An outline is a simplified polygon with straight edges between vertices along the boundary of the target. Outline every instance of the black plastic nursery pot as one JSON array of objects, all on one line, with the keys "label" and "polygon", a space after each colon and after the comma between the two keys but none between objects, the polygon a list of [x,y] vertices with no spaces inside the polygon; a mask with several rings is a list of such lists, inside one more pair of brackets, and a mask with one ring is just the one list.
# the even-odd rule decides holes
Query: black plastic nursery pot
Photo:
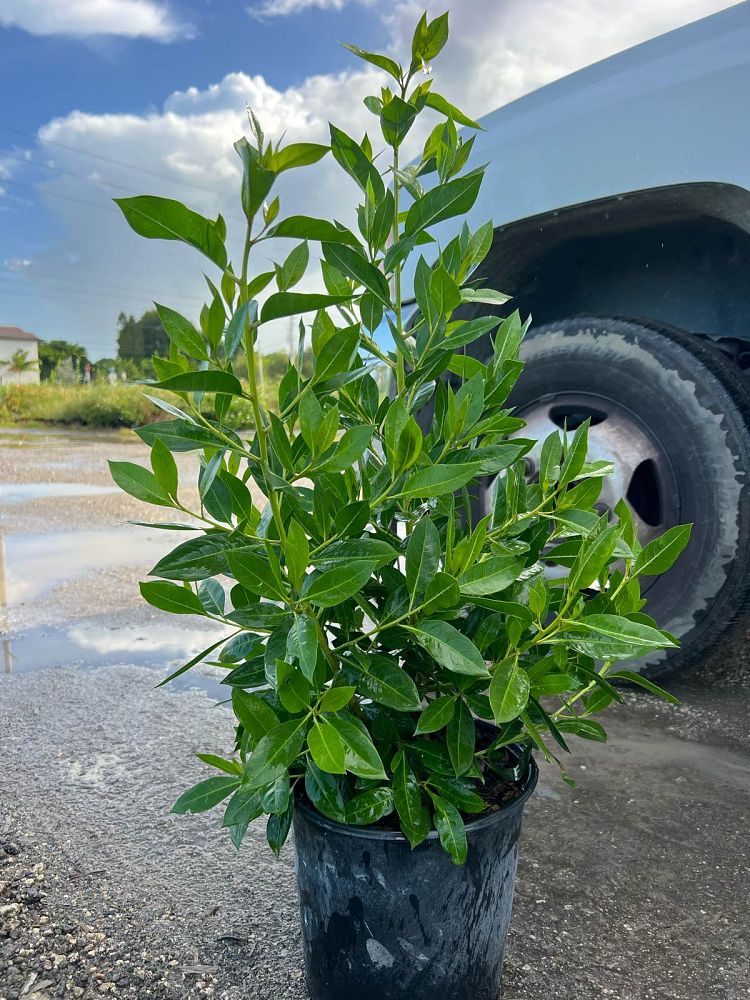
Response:
[{"label": "black plastic nursery pot", "polygon": [[314,1000],[497,1000],[502,963],[511,914],[523,809],[537,782],[538,769],[530,759],[518,796],[491,812],[467,823],[468,857],[464,865],[456,866],[441,847],[435,830],[413,851],[402,833],[341,824],[322,816],[303,800],[297,801],[294,817],[294,842],[307,982]]}]

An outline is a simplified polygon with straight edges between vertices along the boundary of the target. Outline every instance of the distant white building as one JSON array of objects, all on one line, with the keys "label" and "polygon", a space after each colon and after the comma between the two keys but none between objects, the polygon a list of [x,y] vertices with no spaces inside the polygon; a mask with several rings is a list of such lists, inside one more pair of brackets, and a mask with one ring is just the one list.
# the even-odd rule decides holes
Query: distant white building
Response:
[{"label": "distant white building", "polygon": [[38,349],[39,338],[33,334],[16,327],[0,326],[0,385],[34,384],[40,381]]}]

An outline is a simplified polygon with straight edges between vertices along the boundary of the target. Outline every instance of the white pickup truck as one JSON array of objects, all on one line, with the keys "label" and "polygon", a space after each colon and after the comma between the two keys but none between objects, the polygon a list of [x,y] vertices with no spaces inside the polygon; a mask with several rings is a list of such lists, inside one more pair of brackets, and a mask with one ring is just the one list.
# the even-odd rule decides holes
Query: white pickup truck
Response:
[{"label": "white pickup truck", "polygon": [[741,627],[750,592],[750,399],[746,374],[750,359],[750,3],[743,3],[640,45],[540,89],[486,116],[474,148],[473,162],[490,163],[482,191],[468,221],[471,226],[492,217],[496,227],[493,247],[483,267],[490,284],[514,296],[511,306],[534,318],[523,352],[527,366],[511,400],[529,424],[528,436],[543,437],[555,426],[572,428],[590,416],[592,451],[615,460],[616,474],[602,499],[610,508],[620,494],[628,499],[644,540],[678,522],[694,522],[693,539],[673,570],[645,587],[649,612],[683,643],[676,655],[657,654],[642,667],[654,676],[696,660],[732,627]]}]

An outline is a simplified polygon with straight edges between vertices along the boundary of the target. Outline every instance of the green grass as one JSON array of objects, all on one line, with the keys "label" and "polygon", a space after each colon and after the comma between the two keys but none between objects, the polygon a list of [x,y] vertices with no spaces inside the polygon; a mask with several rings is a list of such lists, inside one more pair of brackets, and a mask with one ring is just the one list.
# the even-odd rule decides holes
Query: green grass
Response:
[{"label": "green grass", "polygon": [[[135,427],[159,419],[169,419],[168,415],[144,397],[143,392],[172,399],[179,406],[181,401],[172,395],[136,385],[114,385],[98,382],[87,386],[81,385],[68,386],[44,384],[0,387],[0,424],[45,424],[74,425],[99,428]],[[236,427],[245,427],[253,425],[250,403],[238,398],[233,403],[228,422]]]}]

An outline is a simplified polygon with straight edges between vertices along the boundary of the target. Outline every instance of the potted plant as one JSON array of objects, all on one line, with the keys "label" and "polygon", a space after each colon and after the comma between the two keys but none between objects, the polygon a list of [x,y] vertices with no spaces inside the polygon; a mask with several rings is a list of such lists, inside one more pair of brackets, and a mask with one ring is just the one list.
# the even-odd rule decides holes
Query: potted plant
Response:
[{"label": "potted plant", "polygon": [[[197,326],[167,306],[156,305],[171,342],[170,357],[153,359],[160,389],[176,393],[181,405],[154,398],[167,417],[137,431],[151,449],[151,469],[113,461],[112,476],[125,491],[149,503],[193,514],[194,533],[157,563],[140,592],[151,605],[172,613],[203,616],[226,626],[227,634],[176,672],[211,657],[223,668],[236,724],[233,754],[197,756],[217,772],[180,796],[174,812],[202,812],[222,804],[224,826],[238,848],[251,821],[266,814],[268,843],[278,854],[293,824],[308,983],[315,998],[495,998],[510,914],[522,807],[537,781],[532,751],[563,768],[573,739],[606,740],[598,713],[622,697],[613,682],[624,679],[665,695],[646,679],[615,665],[676,641],[643,613],[638,578],[667,570],[689,538],[688,527],[675,527],[641,549],[628,507],[620,501],[614,520],[593,510],[611,464],[587,461],[587,424],[539,443],[516,436],[523,424],[505,405],[522,368],[517,352],[526,327],[516,312],[503,314],[506,296],[485,286],[476,271],[492,244],[493,226],[459,224],[478,196],[483,168],[464,170],[474,141],[456,132],[480,127],[432,89],[426,70],[448,39],[447,15],[417,24],[409,66],[348,46],[393,79],[366,103],[390,152],[389,160],[332,125],[330,145],[272,143],[250,111],[250,136],[235,143],[243,168],[241,199],[246,222],[239,268],[228,260],[225,220],[205,218],[173,200],[145,196],[117,200],[129,224],[142,236],[187,242],[219,268]],[[281,173],[313,164],[330,152],[360,193],[356,231],[330,219],[281,215],[273,185]],[[299,348],[268,407],[257,393],[256,351],[266,323],[299,315]],[[181,494],[173,452],[198,452],[200,509],[190,510]],[[427,112],[437,119],[416,162],[402,166],[399,147]],[[308,265],[308,242],[319,245],[325,294],[294,291]],[[250,270],[256,254],[289,239],[296,242],[280,263],[258,273]],[[250,402],[254,432],[238,435],[226,421],[235,400]],[[406,324],[401,272],[412,264],[417,315]],[[492,482],[492,513],[476,520],[472,496]],[[456,235],[442,246],[430,235],[435,225],[452,218]],[[383,394],[375,377],[378,366],[387,372],[395,391]],[[478,361],[470,348],[489,337],[492,349]],[[247,385],[235,374],[239,356],[247,361]],[[525,458],[533,452],[538,472],[531,480]],[[393,346],[381,346],[384,323]]]}]

